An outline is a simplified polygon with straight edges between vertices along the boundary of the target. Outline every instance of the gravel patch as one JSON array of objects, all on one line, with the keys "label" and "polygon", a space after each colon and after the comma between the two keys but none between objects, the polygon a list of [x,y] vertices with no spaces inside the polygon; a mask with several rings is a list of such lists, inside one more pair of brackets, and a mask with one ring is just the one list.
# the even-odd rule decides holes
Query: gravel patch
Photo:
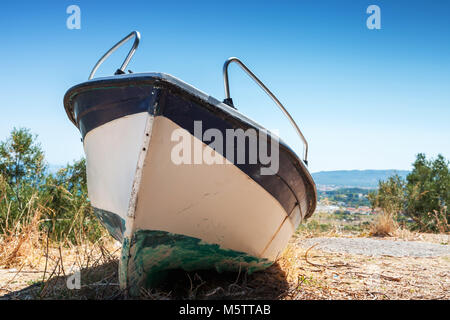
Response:
[{"label": "gravel patch", "polygon": [[305,248],[309,248],[314,245],[317,244],[314,249],[319,249],[330,252],[338,252],[371,256],[384,256],[382,255],[400,257],[424,257],[443,256],[450,255],[450,246],[430,243],[411,241],[399,241],[365,238],[314,238],[302,239],[298,241],[299,245]]}]

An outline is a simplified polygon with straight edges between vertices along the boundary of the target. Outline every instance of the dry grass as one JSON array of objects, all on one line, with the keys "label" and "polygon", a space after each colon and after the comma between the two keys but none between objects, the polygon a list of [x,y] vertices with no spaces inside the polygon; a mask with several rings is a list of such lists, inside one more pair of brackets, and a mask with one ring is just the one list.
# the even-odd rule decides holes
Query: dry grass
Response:
[{"label": "dry grass", "polygon": [[[217,274],[213,271],[188,272],[177,270],[171,271],[166,281],[159,287],[142,291],[140,299],[325,299],[449,299],[449,280],[450,257],[420,258],[403,258],[385,257],[377,258],[339,253],[329,253],[310,248],[301,248],[299,239],[318,236],[339,237],[367,236],[367,233],[347,233],[337,226],[324,230],[320,228],[305,229],[295,236],[283,254],[273,266],[264,271],[249,275],[245,272]],[[118,284],[118,262],[121,246],[106,234],[93,244],[80,234],[80,245],[74,245],[66,239],[61,242],[52,242],[47,234],[39,229],[42,213],[39,209],[27,213],[29,217],[25,222],[10,225],[0,242],[0,299],[32,299],[126,299]],[[375,234],[395,236],[399,239],[425,241],[448,244],[450,235],[418,234],[392,226],[388,221],[378,220]],[[80,290],[68,290],[67,279],[75,272],[81,272],[81,286]]]},{"label": "dry grass", "polygon": [[[34,198],[32,197],[24,211],[22,217],[18,217],[9,223],[8,214],[5,227],[0,242],[0,293],[13,295],[9,297],[43,299],[48,297],[54,299],[75,297],[82,298],[95,298],[100,299],[104,298],[113,286],[108,280],[116,278],[118,264],[117,257],[120,250],[120,245],[104,232],[104,236],[92,243],[85,234],[79,233],[79,244],[75,245],[67,238],[57,242],[52,240],[49,232],[43,232],[39,225],[43,222],[42,215],[48,208],[41,206],[35,207],[32,202]],[[87,286],[77,293],[67,290],[66,281],[69,276],[80,269],[82,273]],[[109,290],[99,292],[95,290],[89,290],[94,282],[99,282],[98,287]],[[109,286],[103,285],[105,280]],[[26,288],[25,293],[19,291]],[[115,295],[117,290],[113,290]]]},{"label": "dry grass", "polygon": [[450,225],[448,222],[447,216],[448,216],[447,212],[447,207],[445,206],[438,211],[439,210],[433,210],[433,212],[427,214],[430,216],[434,219],[438,230],[441,233],[446,233],[450,232]]},{"label": "dry grass", "polygon": [[[87,242],[77,246],[69,245],[65,247],[51,242],[30,254],[28,258],[15,260],[15,264],[9,264],[9,269],[3,269],[0,275],[0,294],[10,294],[9,298],[26,299],[111,299],[111,294],[116,295],[118,286],[117,279],[118,257],[120,250],[120,245],[108,238],[92,243]],[[67,290],[67,278],[76,272],[81,272],[82,285],[81,290]],[[2,268],[7,267],[3,264]]]},{"label": "dry grass", "polygon": [[35,255],[35,252],[38,251],[41,246],[41,241],[44,236],[39,229],[39,225],[42,214],[41,209],[32,209],[31,202],[34,198],[32,197],[26,209],[26,215],[29,219],[16,219],[12,225],[8,225],[8,214],[6,220],[6,226],[3,231],[3,235],[0,239],[0,266],[9,266],[24,263],[31,263],[30,259],[32,260]]},{"label": "dry grass", "polygon": [[370,226],[376,217],[373,215],[357,215],[339,216],[334,213],[321,212],[319,211],[314,214],[306,223],[301,224],[297,232],[297,234],[303,237],[338,237],[361,236],[365,236],[370,235]]},{"label": "dry grass", "polygon": [[378,213],[376,218],[370,227],[370,234],[373,236],[391,236],[395,234],[399,227],[391,215],[381,212],[382,213]]},{"label": "dry grass", "polygon": [[410,241],[420,241],[438,244],[446,245],[450,244],[450,233],[425,233],[411,232],[410,230],[399,228],[391,238],[392,239],[396,239]]},{"label": "dry grass", "polygon": [[288,249],[283,258],[283,269],[291,270],[288,280],[291,284],[297,279],[298,284],[286,298],[293,299],[450,299],[450,283],[448,278],[450,267],[450,257],[442,257],[424,258],[383,256],[377,258],[359,255],[354,255],[343,253],[332,253],[316,250],[312,247],[307,249],[301,248],[297,245],[299,238]]},{"label": "dry grass", "polygon": [[[419,258],[382,256],[378,258],[340,253],[330,253],[318,250],[314,247],[304,248],[299,245],[302,236],[293,239],[283,254],[273,266],[264,271],[249,275],[244,272],[218,274],[213,271],[185,272],[178,270],[171,271],[167,279],[160,287],[141,291],[141,299],[319,299],[450,299],[449,286],[450,257]],[[17,261],[16,269],[0,270],[0,295],[5,294],[7,299],[125,299],[118,286],[117,270],[120,246],[108,238],[93,244],[64,248],[50,244],[48,249],[42,248],[35,255],[32,266],[23,264],[25,260]],[[66,285],[67,277],[76,270],[81,270],[82,285],[80,290],[69,290]],[[403,233],[404,237],[412,237]]]},{"label": "dry grass", "polygon": [[[369,236],[368,232],[344,232],[342,226],[334,226],[325,229],[320,227],[325,221],[319,221],[318,228],[307,228],[296,234],[283,254],[273,266],[264,271],[249,275],[245,272],[217,274],[213,271],[188,272],[177,270],[171,271],[166,281],[159,287],[142,291],[140,299],[325,299],[449,299],[450,257],[418,258],[372,257],[320,251],[314,247],[302,248],[298,240],[311,237],[353,237]],[[118,286],[118,262],[121,246],[106,234],[94,243],[90,242],[81,233],[79,245],[74,245],[66,239],[61,242],[53,242],[47,234],[39,229],[43,209],[27,212],[29,217],[25,222],[10,224],[0,241],[0,299],[23,299],[122,299],[127,298]],[[382,220],[378,220],[375,234],[386,235],[400,239],[449,244],[449,234],[420,234],[397,228]],[[75,272],[81,272],[81,290],[71,290],[67,289],[67,279]]]}]

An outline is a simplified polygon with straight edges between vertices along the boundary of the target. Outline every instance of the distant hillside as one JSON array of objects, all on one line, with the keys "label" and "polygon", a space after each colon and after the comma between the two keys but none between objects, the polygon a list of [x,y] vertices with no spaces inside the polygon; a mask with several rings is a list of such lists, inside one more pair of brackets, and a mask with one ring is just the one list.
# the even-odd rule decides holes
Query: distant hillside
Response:
[{"label": "distant hillside", "polygon": [[390,176],[397,174],[402,177],[406,177],[409,171],[403,170],[341,170],[337,171],[324,171],[313,173],[311,173],[317,185],[327,185],[355,187],[359,187],[376,188],[378,185],[378,181],[387,179]]}]

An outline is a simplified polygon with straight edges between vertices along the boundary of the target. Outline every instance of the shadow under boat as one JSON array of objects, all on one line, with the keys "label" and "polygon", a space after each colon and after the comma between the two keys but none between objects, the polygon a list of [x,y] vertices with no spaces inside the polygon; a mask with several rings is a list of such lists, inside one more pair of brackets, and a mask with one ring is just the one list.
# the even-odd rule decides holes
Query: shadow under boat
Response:
[{"label": "shadow under boat", "polygon": [[125,291],[120,289],[118,283],[117,261],[112,261],[94,266],[80,269],[80,288],[69,289],[67,283],[72,275],[55,275],[44,281],[37,282],[19,290],[11,291],[7,294],[0,296],[0,300],[86,300],[121,300],[125,299],[178,300],[192,299],[201,300],[263,299],[274,300],[282,299],[289,295],[289,284],[286,278],[286,274],[277,263],[274,264],[264,271],[249,275],[243,270],[239,272],[226,272],[219,275],[213,270],[202,270],[187,272],[181,269],[168,270],[166,280],[150,290],[142,289],[139,294],[131,297],[127,295]]}]

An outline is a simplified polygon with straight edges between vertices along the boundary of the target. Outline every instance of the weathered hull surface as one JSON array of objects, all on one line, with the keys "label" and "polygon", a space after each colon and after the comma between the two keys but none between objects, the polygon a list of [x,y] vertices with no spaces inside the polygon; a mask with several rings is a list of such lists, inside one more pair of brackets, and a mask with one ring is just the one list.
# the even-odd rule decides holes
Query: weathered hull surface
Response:
[{"label": "weathered hull surface", "polygon": [[[203,130],[214,128],[224,132],[229,129],[261,127],[236,111],[173,77],[161,74],[143,74],[100,79],[81,84],[69,90],[65,98],[65,106],[69,116],[81,131],[86,155],[89,197],[97,215],[113,237],[123,243],[119,275],[121,286],[129,289],[130,294],[139,294],[140,288],[155,285],[167,270],[180,268],[189,271],[203,269],[215,269],[220,272],[244,269],[252,272],[270,266],[281,253],[300,222],[313,213],[316,202],[315,184],[305,166],[285,144],[280,143],[279,170],[273,175],[260,175],[261,164],[237,163],[226,154],[217,152],[200,140],[195,132],[194,121],[202,121]],[[180,141],[172,141],[173,132],[183,130],[191,140],[191,151],[209,152],[224,164],[176,164],[173,160],[173,150]],[[264,137],[270,141],[270,134]]]}]

